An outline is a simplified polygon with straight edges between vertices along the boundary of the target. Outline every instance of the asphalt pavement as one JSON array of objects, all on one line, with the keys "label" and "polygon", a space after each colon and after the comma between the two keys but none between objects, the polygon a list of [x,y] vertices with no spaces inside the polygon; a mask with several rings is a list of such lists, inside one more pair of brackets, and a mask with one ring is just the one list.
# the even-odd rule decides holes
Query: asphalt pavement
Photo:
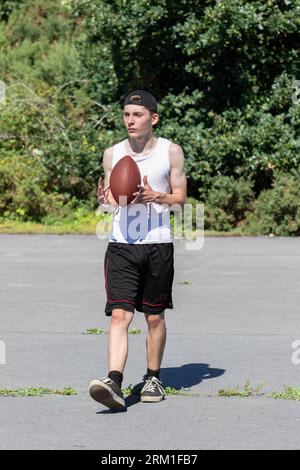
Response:
[{"label": "asphalt pavement", "polygon": [[[161,373],[164,385],[177,390],[186,389],[187,395],[168,395],[165,401],[156,404],[142,403],[135,397],[127,399],[127,411],[113,412],[92,400],[88,393],[89,380],[106,375],[107,347],[107,334],[95,336],[82,334],[88,328],[101,328],[108,331],[109,319],[104,315],[105,299],[103,264],[107,241],[98,239],[95,235],[15,235],[1,234],[0,239],[0,344],[0,386],[12,389],[23,387],[46,387],[56,389],[71,385],[79,394],[72,396],[51,395],[40,397],[0,397],[0,449],[237,449],[299,449],[300,401],[269,398],[268,393],[281,391],[285,385],[300,389],[300,366],[295,359],[295,341],[300,339],[300,244],[298,238],[256,237],[231,238],[219,237],[206,238],[202,250],[187,250],[184,241],[175,240],[175,274],[173,288],[174,310],[166,310],[167,342]],[[146,369],[146,324],[142,313],[136,312],[130,328],[141,329],[141,334],[129,335],[129,354],[124,376],[123,387],[139,384]],[[246,381],[261,394],[245,398],[217,396],[219,390],[238,387],[241,391]]]}]

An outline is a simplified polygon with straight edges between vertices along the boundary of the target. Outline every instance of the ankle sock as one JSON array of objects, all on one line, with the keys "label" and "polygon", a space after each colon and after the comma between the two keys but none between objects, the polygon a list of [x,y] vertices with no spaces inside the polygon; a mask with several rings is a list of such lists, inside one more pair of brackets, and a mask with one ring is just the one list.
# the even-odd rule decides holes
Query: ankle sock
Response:
[{"label": "ankle sock", "polygon": [[120,372],[115,370],[108,372],[108,377],[112,380],[121,388],[122,383],[123,379],[123,374]]},{"label": "ankle sock", "polygon": [[147,378],[154,376],[155,377],[158,379],[159,379],[160,371],[160,369],[155,371],[156,370],[152,370],[148,368],[147,369]]}]

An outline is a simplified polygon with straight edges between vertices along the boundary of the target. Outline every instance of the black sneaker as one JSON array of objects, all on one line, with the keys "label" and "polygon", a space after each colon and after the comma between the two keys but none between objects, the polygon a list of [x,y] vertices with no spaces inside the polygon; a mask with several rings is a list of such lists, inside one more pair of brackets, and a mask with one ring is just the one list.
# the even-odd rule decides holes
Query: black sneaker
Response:
[{"label": "black sneaker", "polygon": [[121,390],[119,386],[113,381],[109,377],[105,377],[99,380],[94,380],[90,382],[89,388],[89,392],[92,398],[97,401],[101,403],[109,408],[116,409],[125,409],[125,401]]},{"label": "black sneaker", "polygon": [[144,386],[141,391],[141,401],[144,402],[158,402],[163,400],[165,395],[165,392],[162,386],[162,382],[158,379],[155,377],[151,377],[147,378]]}]

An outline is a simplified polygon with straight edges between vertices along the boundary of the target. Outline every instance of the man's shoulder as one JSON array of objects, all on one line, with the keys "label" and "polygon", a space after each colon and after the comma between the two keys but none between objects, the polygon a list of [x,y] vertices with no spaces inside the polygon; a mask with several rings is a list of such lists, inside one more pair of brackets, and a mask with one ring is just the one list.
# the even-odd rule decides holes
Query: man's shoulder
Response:
[{"label": "man's shoulder", "polygon": [[123,145],[126,141],[126,139],[123,140],[119,142],[118,142],[111,146],[106,148],[104,151],[104,156],[111,157],[113,156],[113,154],[115,147]]},{"label": "man's shoulder", "polygon": [[164,141],[169,144],[169,149],[170,153],[173,153],[182,152],[182,147],[179,145],[175,143],[171,140],[167,138],[160,136],[159,138],[163,141]]},{"label": "man's shoulder", "polygon": [[180,145],[175,143],[175,142],[170,141],[170,152],[172,153],[176,153],[181,152],[183,151],[181,146]]},{"label": "man's shoulder", "polygon": [[113,152],[114,146],[110,146],[112,147],[107,147],[104,151],[104,156],[108,156],[113,154]]},{"label": "man's shoulder", "polygon": [[170,143],[169,151],[169,155],[171,167],[174,163],[175,165],[178,163],[182,160],[184,159],[184,155],[182,147],[180,145],[173,142]]}]

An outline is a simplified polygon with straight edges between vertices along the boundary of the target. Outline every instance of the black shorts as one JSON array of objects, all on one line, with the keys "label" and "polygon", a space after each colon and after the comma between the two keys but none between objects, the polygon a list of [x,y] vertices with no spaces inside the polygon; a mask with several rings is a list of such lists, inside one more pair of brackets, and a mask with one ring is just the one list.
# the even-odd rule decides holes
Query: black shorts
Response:
[{"label": "black shorts", "polygon": [[107,300],[106,298],[105,315],[110,316],[114,308],[121,308],[134,313],[134,309],[147,314],[160,314],[165,308],[173,309],[172,294],[172,286],[174,274],[174,243],[133,244],[109,242],[106,250],[104,262],[105,285]]}]

